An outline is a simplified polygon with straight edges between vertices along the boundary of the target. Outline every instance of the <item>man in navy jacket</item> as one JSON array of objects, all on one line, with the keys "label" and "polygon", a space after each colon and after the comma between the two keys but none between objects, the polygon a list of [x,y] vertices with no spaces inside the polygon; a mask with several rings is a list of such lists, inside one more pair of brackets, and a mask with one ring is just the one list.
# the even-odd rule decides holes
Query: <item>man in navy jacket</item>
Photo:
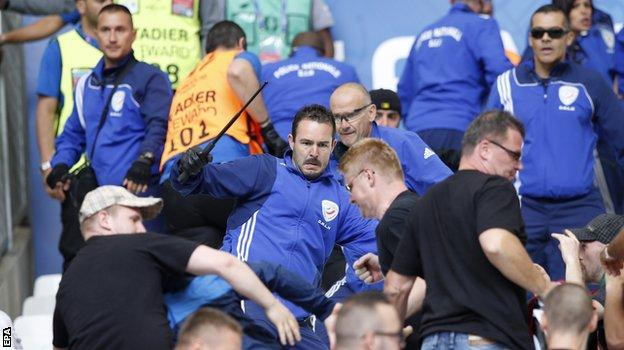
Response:
[{"label": "man in navy jacket", "polygon": [[523,122],[526,128],[522,160],[524,168],[519,174],[516,183],[522,203],[522,212],[525,222],[528,239],[526,247],[534,262],[544,266],[553,279],[561,279],[564,274],[564,265],[555,240],[551,236],[551,232],[560,232],[567,227],[579,227],[605,211],[603,201],[595,183],[595,149],[599,134],[616,152],[617,162],[620,168],[624,168],[624,113],[614,93],[598,73],[565,60],[566,48],[573,40],[567,18],[560,8],[545,4],[532,15],[529,42],[533,49],[533,59],[524,61],[521,65],[500,75],[492,89],[487,106],[510,112]]},{"label": "man in navy jacket", "polygon": [[[192,148],[173,166],[171,185],[183,195],[205,193],[218,198],[225,197],[237,199],[237,204],[228,220],[227,230],[222,249],[235,255],[241,260],[250,262],[263,261],[281,265],[299,275],[309,283],[318,286],[324,266],[335,244],[349,247],[355,260],[368,252],[376,252],[376,245],[374,232],[377,222],[363,219],[354,205],[349,202],[349,194],[327,167],[335,142],[334,138],[335,126],[332,114],[322,106],[314,105],[302,109],[296,114],[288,140],[291,148],[282,159],[267,155],[252,156],[221,164],[210,164],[203,166],[202,162],[195,162],[196,153]],[[285,302],[301,323],[302,341],[297,348],[326,349],[327,345],[313,332],[308,313],[295,305]],[[275,328],[268,323],[257,304],[245,303],[245,314],[264,323],[269,331],[275,333]],[[190,174],[188,181],[182,183],[177,179],[182,170]]]},{"label": "man in navy jacket", "polygon": [[462,135],[470,123],[481,111],[482,102],[486,99],[490,87],[498,75],[512,67],[505,55],[497,22],[488,16],[479,14],[482,10],[482,0],[458,0],[453,6],[448,14],[436,22],[428,26],[417,36],[406,62],[405,68],[398,85],[398,90],[404,115],[404,124],[407,129],[419,133],[420,137],[439,155],[444,150],[460,150]]}]

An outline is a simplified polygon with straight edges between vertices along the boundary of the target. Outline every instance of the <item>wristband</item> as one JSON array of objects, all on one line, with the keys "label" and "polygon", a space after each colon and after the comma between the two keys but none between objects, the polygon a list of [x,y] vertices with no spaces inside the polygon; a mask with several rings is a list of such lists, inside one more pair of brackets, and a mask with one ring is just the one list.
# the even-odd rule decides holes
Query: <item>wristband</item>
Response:
[{"label": "wristband", "polygon": [[41,163],[39,168],[41,172],[44,172],[52,168],[50,161],[46,161]]}]

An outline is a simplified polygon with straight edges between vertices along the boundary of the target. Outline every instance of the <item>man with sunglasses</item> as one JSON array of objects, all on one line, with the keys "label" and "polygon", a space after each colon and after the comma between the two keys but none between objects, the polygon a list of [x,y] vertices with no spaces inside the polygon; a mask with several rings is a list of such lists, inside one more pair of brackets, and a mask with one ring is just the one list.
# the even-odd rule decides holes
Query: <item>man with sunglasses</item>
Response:
[{"label": "man with sunglasses", "polygon": [[553,232],[562,232],[565,227],[580,227],[606,210],[600,192],[594,184],[596,179],[594,158],[597,141],[600,136],[614,151],[614,155],[620,168],[624,166],[624,112],[612,90],[597,73],[565,59],[567,45],[572,44],[573,38],[566,15],[560,8],[552,5],[543,5],[532,15],[529,43],[533,50],[533,59],[524,60],[521,65],[500,75],[493,87],[488,103],[491,108],[503,109],[513,114],[526,125],[526,136],[523,157],[524,169],[520,171],[517,183],[528,239],[526,247],[534,262],[544,266],[553,279],[562,279],[564,275],[564,263],[557,248],[557,241],[549,235]]}]

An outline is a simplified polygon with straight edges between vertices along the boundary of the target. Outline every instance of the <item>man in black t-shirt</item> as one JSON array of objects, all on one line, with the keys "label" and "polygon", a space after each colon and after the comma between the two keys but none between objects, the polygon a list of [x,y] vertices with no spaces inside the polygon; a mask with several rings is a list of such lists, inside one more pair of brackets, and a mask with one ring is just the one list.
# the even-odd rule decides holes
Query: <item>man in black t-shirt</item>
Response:
[{"label": "man in black t-shirt", "polygon": [[[419,198],[417,194],[408,190],[404,181],[404,174],[396,152],[383,140],[371,138],[366,138],[359,141],[349,148],[340,161],[340,168],[350,193],[350,200],[358,206],[362,215],[367,218],[375,218],[381,221],[376,229],[376,238],[378,250],[378,256],[373,253],[366,254],[354,263],[354,269],[359,278],[369,284],[381,281],[391,267],[395,252],[405,229],[409,212]],[[424,297],[424,281],[419,279],[418,287],[420,296]]]},{"label": "man in black t-shirt", "polygon": [[454,343],[456,348],[468,348],[487,345],[497,348],[528,349],[533,347],[526,321],[525,289],[543,297],[553,286],[548,277],[533,265],[522,243],[525,239],[524,228],[516,192],[511,182],[522,165],[520,159],[524,130],[523,125],[507,112],[489,111],[480,116],[471,123],[462,140],[462,156],[458,172],[429,190],[412,209],[407,229],[398,247],[392,267],[387,276],[384,290],[392,299],[400,314],[404,316],[408,296],[416,277],[423,277],[427,282],[421,327],[422,349],[445,348]]},{"label": "man in black t-shirt", "polygon": [[86,241],[85,247],[79,252],[62,278],[56,298],[53,326],[53,343],[56,348],[89,349],[171,349],[173,345],[162,292],[181,284],[184,272],[196,275],[215,274],[223,278],[240,294],[262,305],[268,317],[278,328],[282,344],[293,344],[300,338],[296,319],[266,288],[247,265],[229,254],[176,237],[147,233],[141,220],[154,218],[163,206],[159,198],[138,198],[120,186],[103,186],[87,194],[80,210],[81,230]]}]

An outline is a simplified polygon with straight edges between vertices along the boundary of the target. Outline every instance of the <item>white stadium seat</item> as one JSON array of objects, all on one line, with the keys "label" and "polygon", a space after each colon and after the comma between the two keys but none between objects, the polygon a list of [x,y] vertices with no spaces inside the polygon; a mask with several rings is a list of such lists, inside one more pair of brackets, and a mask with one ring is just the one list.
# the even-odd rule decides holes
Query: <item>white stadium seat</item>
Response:
[{"label": "white stadium seat", "polygon": [[37,278],[34,283],[34,287],[33,296],[51,295],[55,296],[58,289],[62,274],[51,274],[49,275],[43,275]]},{"label": "white stadium seat", "polygon": [[15,319],[14,324],[14,328],[16,333],[21,340],[21,344],[24,350],[49,350],[53,349],[52,342],[53,335],[52,330],[52,314],[48,315],[42,315],[20,316]]},{"label": "white stadium seat", "polygon": [[51,295],[43,295],[41,296],[33,296],[29,297],[24,301],[22,311],[22,315],[26,316],[31,315],[52,315],[54,311],[56,301],[55,296]]}]

